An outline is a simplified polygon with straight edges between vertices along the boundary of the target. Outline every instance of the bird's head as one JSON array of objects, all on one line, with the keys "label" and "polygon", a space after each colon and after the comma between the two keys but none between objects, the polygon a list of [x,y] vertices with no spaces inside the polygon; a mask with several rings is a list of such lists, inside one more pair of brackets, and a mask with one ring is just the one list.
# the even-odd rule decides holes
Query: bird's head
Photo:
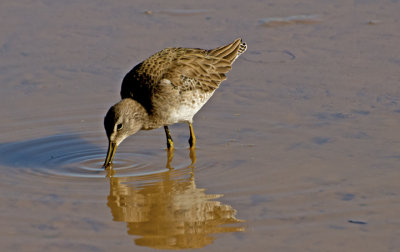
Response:
[{"label": "bird's head", "polygon": [[107,156],[105,160],[104,167],[106,167],[111,163],[116,150],[118,146],[123,140],[129,136],[134,134],[142,128],[144,120],[145,114],[145,109],[139,103],[132,99],[124,99],[119,102],[111,107],[108,111],[104,119],[104,125],[105,129],[109,142]]}]

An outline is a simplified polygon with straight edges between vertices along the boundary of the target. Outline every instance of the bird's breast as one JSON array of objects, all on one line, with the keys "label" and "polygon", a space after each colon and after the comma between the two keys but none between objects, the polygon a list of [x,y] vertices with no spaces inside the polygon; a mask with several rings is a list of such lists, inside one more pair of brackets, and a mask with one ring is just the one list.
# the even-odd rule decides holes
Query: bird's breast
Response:
[{"label": "bird's breast", "polygon": [[210,98],[214,92],[203,92],[200,90],[193,90],[195,91],[184,92],[181,96],[179,102],[174,105],[170,106],[169,110],[166,111],[168,115],[166,124],[172,124],[182,122],[192,122],[193,117],[202,107]]}]

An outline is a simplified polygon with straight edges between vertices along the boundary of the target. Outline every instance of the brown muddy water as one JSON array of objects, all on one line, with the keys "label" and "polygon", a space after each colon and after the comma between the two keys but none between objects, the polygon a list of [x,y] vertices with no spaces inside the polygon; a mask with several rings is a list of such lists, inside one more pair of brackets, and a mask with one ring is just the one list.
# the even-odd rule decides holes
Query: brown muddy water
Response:
[{"label": "brown muddy water", "polygon": [[[198,248],[208,251],[400,251],[400,235],[400,1],[307,1],[208,1],[92,1],[2,0],[0,4],[0,119],[0,208],[0,251],[151,251],[155,249],[183,249]],[[177,147],[173,159],[168,165],[163,129],[140,133],[128,139],[118,148],[112,176],[100,168],[106,155],[107,141],[103,127],[103,118],[109,106],[118,101],[120,84],[125,73],[136,64],[157,51],[170,46],[213,48],[233,40],[242,36],[250,48],[234,65],[225,82],[196,117],[194,124],[198,147],[195,153],[188,152],[188,125],[175,125],[170,128]]]}]

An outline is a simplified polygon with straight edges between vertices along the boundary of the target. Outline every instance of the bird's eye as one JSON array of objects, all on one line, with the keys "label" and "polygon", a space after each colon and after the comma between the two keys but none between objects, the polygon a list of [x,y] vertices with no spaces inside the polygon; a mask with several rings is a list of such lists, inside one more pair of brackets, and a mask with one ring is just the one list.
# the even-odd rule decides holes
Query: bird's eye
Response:
[{"label": "bird's eye", "polygon": [[122,124],[118,124],[117,126],[117,130],[121,130],[123,127],[123,125]]}]

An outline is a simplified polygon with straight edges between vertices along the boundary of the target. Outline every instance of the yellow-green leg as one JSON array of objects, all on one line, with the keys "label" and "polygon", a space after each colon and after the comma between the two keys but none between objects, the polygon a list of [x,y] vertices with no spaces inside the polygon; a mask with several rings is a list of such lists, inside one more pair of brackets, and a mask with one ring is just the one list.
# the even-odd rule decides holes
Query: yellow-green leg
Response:
[{"label": "yellow-green leg", "polygon": [[190,135],[189,142],[188,140],[191,149],[194,149],[195,147],[196,139],[193,129],[192,123],[189,123]]},{"label": "yellow-green leg", "polygon": [[172,162],[174,154],[173,153],[173,149],[167,149],[167,161],[166,168],[170,169],[174,169],[171,166],[171,162]]},{"label": "yellow-green leg", "polygon": [[167,142],[167,146],[168,150],[172,150],[174,147],[172,138],[169,131],[168,126],[164,126],[164,129],[166,134]]},{"label": "yellow-green leg", "polygon": [[196,155],[195,150],[194,148],[190,148],[190,154],[189,154],[191,161],[192,161],[191,166],[194,167],[194,165],[196,162]]}]

